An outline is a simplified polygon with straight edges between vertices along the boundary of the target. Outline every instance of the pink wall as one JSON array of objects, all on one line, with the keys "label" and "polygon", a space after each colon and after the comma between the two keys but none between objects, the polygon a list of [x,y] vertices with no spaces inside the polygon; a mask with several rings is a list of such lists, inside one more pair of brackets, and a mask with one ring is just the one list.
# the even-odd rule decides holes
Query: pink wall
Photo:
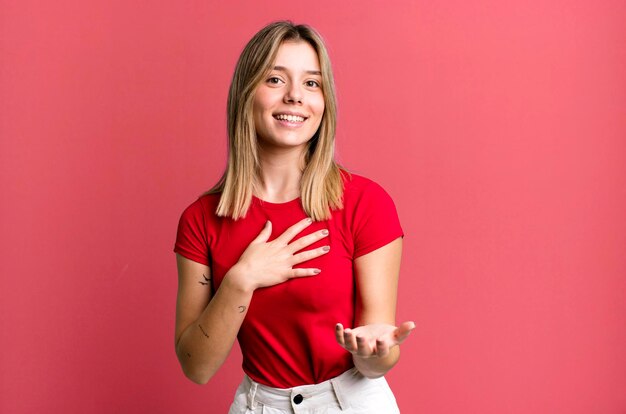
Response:
[{"label": "pink wall", "polygon": [[225,160],[225,99],[236,57],[249,37],[267,22],[285,17],[314,25],[326,36],[335,67],[340,100],[339,159],[347,166],[378,181],[394,196],[406,234],[398,319],[415,319],[418,328],[403,348],[402,362],[388,376],[404,413],[626,413],[626,25],[626,4],[622,1],[423,1],[295,2],[127,1],[0,1],[0,413],[196,413],[225,412],[240,376],[237,354],[208,386],[198,387],[184,378],[173,353],[173,335],[176,274],[172,249],[178,217],[184,207],[216,180]]}]

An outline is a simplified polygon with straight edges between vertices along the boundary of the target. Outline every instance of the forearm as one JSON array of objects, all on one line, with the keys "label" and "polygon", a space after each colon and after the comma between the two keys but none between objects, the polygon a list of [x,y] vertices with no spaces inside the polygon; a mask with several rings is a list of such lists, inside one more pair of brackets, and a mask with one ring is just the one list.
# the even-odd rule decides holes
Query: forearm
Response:
[{"label": "forearm", "polygon": [[176,352],[182,368],[186,376],[196,383],[204,384],[214,375],[224,362],[231,350],[245,316],[254,290],[242,288],[236,281],[229,272],[200,316],[184,330],[176,346]]},{"label": "forearm", "polygon": [[369,378],[377,378],[384,375],[398,362],[400,354],[400,350],[399,346],[394,346],[385,357],[361,357],[353,353],[353,361],[355,366],[362,375]]}]

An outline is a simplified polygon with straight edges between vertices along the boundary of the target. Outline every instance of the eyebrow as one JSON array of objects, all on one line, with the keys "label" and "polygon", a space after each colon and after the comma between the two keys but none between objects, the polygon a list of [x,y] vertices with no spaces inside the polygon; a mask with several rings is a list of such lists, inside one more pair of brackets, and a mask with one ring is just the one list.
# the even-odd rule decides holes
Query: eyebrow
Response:
[{"label": "eyebrow", "polygon": [[[313,70],[308,70],[304,72],[307,74],[322,76],[321,71]],[[282,66],[275,66],[274,65],[273,70],[287,72],[287,68],[286,68]]]}]

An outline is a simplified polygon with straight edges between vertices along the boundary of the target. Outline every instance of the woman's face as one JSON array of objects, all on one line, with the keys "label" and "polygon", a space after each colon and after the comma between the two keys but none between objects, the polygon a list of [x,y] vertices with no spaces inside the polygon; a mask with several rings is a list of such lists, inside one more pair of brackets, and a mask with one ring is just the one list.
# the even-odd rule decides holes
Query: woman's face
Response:
[{"label": "woman's face", "polygon": [[315,133],[319,127],[325,108],[321,74],[318,56],[313,47],[306,42],[300,41],[296,42],[287,41],[280,46],[272,69],[257,88],[255,93],[253,105],[253,114],[258,141],[260,146],[266,148],[305,148],[307,143]]}]

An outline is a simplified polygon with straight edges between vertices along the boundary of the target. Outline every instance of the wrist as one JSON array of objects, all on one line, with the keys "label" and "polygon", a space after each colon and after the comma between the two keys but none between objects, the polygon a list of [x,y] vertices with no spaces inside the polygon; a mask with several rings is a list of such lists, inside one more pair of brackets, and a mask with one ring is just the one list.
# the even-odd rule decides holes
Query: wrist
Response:
[{"label": "wrist", "polygon": [[223,279],[222,284],[226,283],[227,286],[235,290],[240,292],[249,294],[253,293],[256,288],[253,283],[250,282],[247,277],[246,277],[248,273],[245,266],[239,263],[237,263],[227,272]]},{"label": "wrist", "polygon": [[384,376],[388,372],[391,367],[383,366],[380,361],[377,361],[373,358],[366,358],[353,355],[353,362],[358,371],[364,376],[368,378],[373,379],[378,378]]},{"label": "wrist", "polygon": [[365,357],[354,354],[352,354],[353,363],[358,370],[365,376],[369,378],[377,378],[386,375],[387,372],[395,366],[399,359],[399,346],[394,346],[387,355],[383,357],[373,356]]}]

